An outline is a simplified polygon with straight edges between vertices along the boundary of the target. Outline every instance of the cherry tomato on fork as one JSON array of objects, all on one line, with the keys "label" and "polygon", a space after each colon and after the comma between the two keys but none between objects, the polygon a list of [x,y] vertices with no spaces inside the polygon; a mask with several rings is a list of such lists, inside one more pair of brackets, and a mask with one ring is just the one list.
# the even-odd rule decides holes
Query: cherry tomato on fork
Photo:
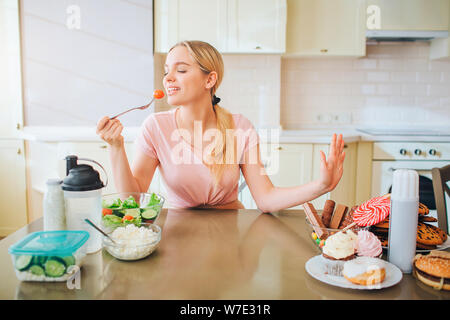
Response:
[{"label": "cherry tomato on fork", "polygon": [[161,90],[155,90],[153,94],[153,97],[156,99],[160,99],[164,97],[164,92]]}]

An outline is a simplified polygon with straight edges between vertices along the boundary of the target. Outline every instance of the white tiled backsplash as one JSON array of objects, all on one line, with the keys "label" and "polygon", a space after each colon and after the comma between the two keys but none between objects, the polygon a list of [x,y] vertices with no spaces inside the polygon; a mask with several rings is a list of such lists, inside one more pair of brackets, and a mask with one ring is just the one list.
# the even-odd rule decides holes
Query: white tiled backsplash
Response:
[{"label": "white tiled backsplash", "polygon": [[[245,114],[256,127],[277,127],[281,124],[283,129],[317,128],[331,126],[348,127],[370,125],[420,125],[447,126],[450,121],[450,61],[429,61],[429,42],[400,43],[396,42],[367,45],[367,56],[359,59],[345,58],[283,58],[278,55],[223,55],[225,66],[225,77],[216,94],[222,99],[220,104],[231,112]],[[155,57],[155,68],[156,74],[164,63],[164,56]],[[167,110],[171,107],[163,103],[158,106],[157,111]],[[163,80],[156,77],[155,84]]]},{"label": "white tiled backsplash", "polygon": [[[280,85],[281,57],[278,55],[224,55],[223,56],[225,70],[222,82],[218,89],[216,95],[221,98],[220,106],[225,108],[232,113],[241,113],[252,121],[255,127],[278,128],[280,124]],[[165,55],[155,54],[155,87],[162,86],[162,77]],[[163,111],[172,108],[164,101],[157,104],[157,111]]]},{"label": "white tiled backsplash", "polygon": [[422,125],[447,126],[450,121],[450,61],[429,61],[429,42],[401,43],[382,43],[367,46],[367,56],[359,59],[330,59],[292,58],[281,60],[281,124],[284,129],[294,129],[313,126],[328,126],[332,123],[342,126],[375,125]]}]

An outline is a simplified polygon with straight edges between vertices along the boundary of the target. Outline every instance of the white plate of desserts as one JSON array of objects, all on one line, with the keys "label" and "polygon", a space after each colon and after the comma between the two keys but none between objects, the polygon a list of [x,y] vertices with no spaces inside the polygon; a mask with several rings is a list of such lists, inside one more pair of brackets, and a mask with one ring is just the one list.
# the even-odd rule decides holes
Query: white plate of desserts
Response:
[{"label": "white plate of desserts", "polygon": [[305,268],[309,275],[318,280],[327,284],[344,288],[366,290],[381,289],[393,286],[400,282],[403,275],[400,269],[391,263],[384,261],[386,275],[384,280],[380,283],[372,285],[360,285],[352,283],[343,276],[334,275],[328,274],[327,267],[325,263],[325,259],[320,254],[306,261]]}]

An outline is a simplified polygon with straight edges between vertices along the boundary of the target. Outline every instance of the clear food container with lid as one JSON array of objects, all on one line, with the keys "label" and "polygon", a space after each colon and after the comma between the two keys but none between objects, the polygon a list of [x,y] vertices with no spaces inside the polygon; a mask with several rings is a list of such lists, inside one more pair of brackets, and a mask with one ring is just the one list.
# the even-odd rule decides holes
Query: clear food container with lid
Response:
[{"label": "clear food container with lid", "polygon": [[22,281],[30,281],[53,282],[67,281],[70,277],[80,270],[86,253],[84,244],[89,239],[89,233],[85,231],[75,231],[64,230],[60,231],[44,231],[31,233],[13,245],[8,250],[12,258],[12,262],[18,279]]}]

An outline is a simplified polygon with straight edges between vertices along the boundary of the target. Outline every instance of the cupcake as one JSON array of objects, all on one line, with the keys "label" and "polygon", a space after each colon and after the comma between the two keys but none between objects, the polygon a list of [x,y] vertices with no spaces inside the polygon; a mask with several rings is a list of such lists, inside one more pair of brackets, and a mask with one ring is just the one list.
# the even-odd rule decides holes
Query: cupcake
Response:
[{"label": "cupcake", "polygon": [[348,230],[345,232],[339,232],[332,235],[328,237],[322,250],[322,255],[326,269],[325,272],[328,274],[338,276],[342,276],[342,272],[343,266],[346,261],[354,259],[356,256],[356,250],[357,236],[352,230]]},{"label": "cupcake", "polygon": [[382,254],[382,248],[381,243],[377,236],[371,232],[365,230],[361,230],[358,232],[356,245],[357,251],[357,256],[374,257],[380,257]]}]

